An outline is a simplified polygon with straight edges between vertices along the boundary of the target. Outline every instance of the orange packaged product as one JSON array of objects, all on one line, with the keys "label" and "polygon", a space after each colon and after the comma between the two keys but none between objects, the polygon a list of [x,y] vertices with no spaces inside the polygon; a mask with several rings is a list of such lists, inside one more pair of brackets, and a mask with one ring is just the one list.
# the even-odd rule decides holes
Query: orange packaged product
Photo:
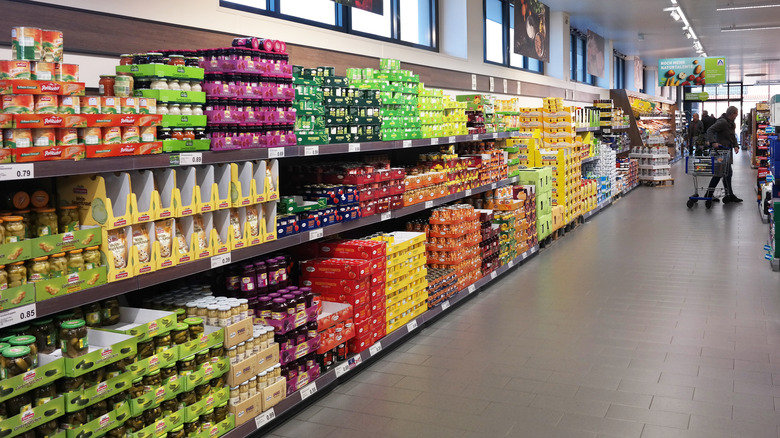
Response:
[{"label": "orange packaged product", "polygon": [[106,145],[111,144],[120,144],[122,141],[122,133],[120,127],[108,127],[106,128],[102,128],[102,144]]},{"label": "orange packaged product", "polygon": [[34,97],[35,105],[34,109],[36,114],[54,114],[58,113],[58,96],[52,95],[36,95]]},{"label": "orange packaged product", "polygon": [[42,81],[53,81],[56,73],[56,64],[49,62],[34,62],[30,64],[30,79]]},{"label": "orange packaged product", "polygon": [[80,110],[81,114],[101,114],[101,98],[97,96],[82,96],[79,98],[79,102]]},{"label": "orange packaged product", "polygon": [[120,114],[120,98],[111,96],[101,96],[101,114]]},{"label": "orange packaged product", "polygon": [[80,134],[82,141],[85,145],[98,145],[102,144],[103,134],[101,128],[91,127],[93,128],[84,128],[80,129]]},{"label": "orange packaged product", "polygon": [[122,143],[140,143],[140,134],[139,127],[135,126],[130,126],[121,128],[122,134]]},{"label": "orange packaged product", "polygon": [[61,114],[80,114],[80,98],[77,96],[62,96],[59,103],[58,112]]},{"label": "orange packaged product", "polygon": [[33,145],[36,147],[48,147],[56,145],[56,130],[52,128],[38,128],[32,129],[32,133]]},{"label": "orange packaged product", "polygon": [[30,79],[32,78],[30,61],[20,60],[16,61],[0,61],[0,79],[6,80],[7,79]]},{"label": "orange packaged product", "polygon": [[139,103],[137,98],[133,97],[120,97],[120,114],[139,114]]},{"label": "orange packaged product", "polygon": [[33,95],[2,95],[2,109],[4,114],[34,114],[35,104]]},{"label": "orange packaged product", "polygon": [[28,148],[33,146],[32,138],[32,131],[29,129],[7,129],[3,131],[3,147],[11,149],[18,148]]},{"label": "orange packaged product", "polygon": [[78,130],[77,128],[61,128],[57,130],[57,146],[77,145],[79,141]]},{"label": "orange packaged product", "polygon": [[55,80],[63,82],[79,82],[79,66],[76,64],[69,64],[58,63],[56,66]]}]

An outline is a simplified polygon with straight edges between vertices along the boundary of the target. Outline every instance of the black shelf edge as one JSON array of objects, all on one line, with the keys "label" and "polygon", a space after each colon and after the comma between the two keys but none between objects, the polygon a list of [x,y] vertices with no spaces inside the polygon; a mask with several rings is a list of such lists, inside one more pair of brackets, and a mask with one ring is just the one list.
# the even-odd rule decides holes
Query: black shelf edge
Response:
[{"label": "black shelf edge", "polygon": [[589,157],[582,160],[581,163],[581,164],[585,164],[596,161],[601,157],[599,156],[592,156],[594,157]]}]

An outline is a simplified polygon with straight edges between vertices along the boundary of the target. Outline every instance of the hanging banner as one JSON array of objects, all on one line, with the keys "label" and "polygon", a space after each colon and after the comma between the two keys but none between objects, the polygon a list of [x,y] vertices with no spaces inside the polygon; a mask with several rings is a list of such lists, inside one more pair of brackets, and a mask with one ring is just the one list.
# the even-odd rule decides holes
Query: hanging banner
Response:
[{"label": "hanging banner", "polygon": [[710,84],[719,84],[726,83],[726,61],[725,57],[700,57],[696,58],[681,58],[659,59],[659,86],[692,86]]},{"label": "hanging banner", "polygon": [[383,15],[383,0],[332,0],[335,2],[347,6],[355,8],[374,13],[379,15]]},{"label": "hanging banner", "polygon": [[586,51],[587,55],[587,62],[586,66],[588,74],[603,78],[605,70],[605,42],[604,38],[589,29],[587,36],[587,47]]},{"label": "hanging banner", "polygon": [[636,91],[641,91],[644,87],[643,62],[639,56],[634,56],[634,87]]},{"label": "hanging banner", "polygon": [[515,30],[514,53],[549,63],[549,40],[548,29],[550,17],[550,8],[537,0],[514,0],[515,10]]},{"label": "hanging banner", "polygon": [[687,101],[698,101],[703,102],[708,100],[709,98],[709,93],[705,92],[691,92],[689,93],[685,93],[684,96],[684,100]]}]

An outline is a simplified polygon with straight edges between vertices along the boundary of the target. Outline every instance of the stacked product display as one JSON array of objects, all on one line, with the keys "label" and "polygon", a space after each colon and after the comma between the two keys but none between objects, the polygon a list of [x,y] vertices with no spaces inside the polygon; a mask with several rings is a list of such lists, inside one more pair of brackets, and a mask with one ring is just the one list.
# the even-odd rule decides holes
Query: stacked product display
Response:
[{"label": "stacked product display", "polygon": [[552,194],[552,167],[537,167],[520,170],[519,184],[534,186],[536,198],[536,216],[537,220],[536,225],[538,240],[541,241],[548,237],[552,231],[552,203],[553,199]]},{"label": "stacked product display", "polygon": [[[385,307],[383,311],[386,325],[381,329],[377,328],[374,341],[404,326],[410,321],[420,315],[427,310],[428,288],[426,260],[426,237],[425,233],[403,231],[385,234],[375,237],[376,241],[386,242],[386,268]],[[383,312],[374,312],[374,316],[377,320]]]},{"label": "stacked product display", "polygon": [[466,114],[468,118],[468,134],[482,134],[490,132],[496,132],[495,128],[495,124],[492,124],[489,117],[493,117],[493,105],[492,96],[484,95],[460,95],[456,96],[456,101],[466,103]]},{"label": "stacked product display", "polygon": [[621,193],[625,193],[638,185],[640,181],[640,173],[638,160],[630,158],[625,159],[619,159],[617,162],[617,171],[616,184],[614,192],[617,194]]},{"label": "stacked product display", "polygon": [[455,271],[457,278],[457,289],[462,289],[471,284],[482,276],[480,270],[483,264],[480,246],[482,239],[479,217],[480,213],[471,206],[459,204],[433,210],[425,229],[427,236],[427,265],[433,269],[451,269]]},{"label": "stacked product display", "polygon": [[635,147],[630,155],[631,158],[638,159],[639,177],[639,181],[646,181],[652,183],[658,183],[666,181],[673,181],[671,174],[671,165],[668,163],[671,157],[663,143],[663,139],[659,137],[655,138],[651,137],[647,142],[652,146],[642,147]]},{"label": "stacked product display", "polygon": [[494,103],[495,113],[496,117],[497,131],[501,132],[512,131],[516,131],[521,127],[520,120],[520,112],[519,101],[516,97],[511,99],[496,99]]}]

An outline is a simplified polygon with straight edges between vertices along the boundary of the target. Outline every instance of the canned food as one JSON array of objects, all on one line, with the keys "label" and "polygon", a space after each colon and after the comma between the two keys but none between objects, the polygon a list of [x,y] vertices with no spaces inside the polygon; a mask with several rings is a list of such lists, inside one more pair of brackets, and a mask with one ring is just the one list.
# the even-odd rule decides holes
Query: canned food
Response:
[{"label": "canned food", "polygon": [[115,97],[111,96],[101,96],[101,104],[102,114],[120,114],[120,98]]},{"label": "canned food", "polygon": [[34,112],[35,104],[33,95],[2,95],[2,105],[3,113],[8,114],[33,114]]},{"label": "canned food", "polygon": [[78,132],[78,128],[62,128],[57,130],[57,146],[77,145],[79,139]]},{"label": "canned food", "polygon": [[101,145],[102,141],[103,134],[101,128],[92,127],[90,128],[82,128],[80,131],[82,140],[85,145]]},{"label": "canned food", "polygon": [[120,97],[120,112],[123,114],[138,114],[138,99],[131,97]]},{"label": "canned food", "polygon": [[120,144],[122,140],[122,133],[120,127],[108,127],[106,128],[102,128],[102,144]]},{"label": "canned food", "polygon": [[3,146],[6,148],[25,148],[32,147],[32,133],[30,129],[6,129],[3,133]]},{"label": "canned food", "polygon": [[101,114],[101,101],[100,97],[92,96],[82,96],[79,100],[81,114]]},{"label": "canned food", "polygon": [[56,65],[51,62],[34,62],[30,64],[30,79],[37,80],[41,80],[50,81],[54,79],[56,72]]},{"label": "canned food", "polygon": [[69,96],[63,96],[60,98],[59,109],[59,114],[80,114],[80,101],[79,97]]},{"label": "canned food", "polygon": [[33,145],[36,147],[47,147],[56,145],[56,130],[53,128],[33,128],[32,131],[32,135]]},{"label": "canned food", "polygon": [[54,114],[58,113],[58,96],[50,95],[36,95],[34,97],[35,105],[34,109],[36,114]]},{"label": "canned food", "polygon": [[139,127],[135,126],[130,126],[121,128],[122,134],[122,143],[140,143],[140,136]]},{"label": "canned food", "polygon": [[21,60],[17,61],[0,61],[0,79],[32,79],[31,70],[31,63],[28,61]]},{"label": "canned food", "polygon": [[47,62],[61,62],[63,59],[63,32],[56,30],[42,30],[42,59]]},{"label": "canned food", "polygon": [[70,64],[58,63],[56,69],[55,80],[65,82],[77,82],[79,79],[79,66],[76,64]]},{"label": "canned food", "polygon": [[157,128],[149,126],[147,127],[140,127],[140,142],[147,143],[156,141],[156,136]]},{"label": "canned food", "polygon": [[12,55],[15,60],[30,60],[34,61],[41,60],[43,55],[42,46],[42,31],[40,28],[26,27],[13,27],[11,30],[12,46]]},{"label": "canned food", "polygon": [[138,98],[138,114],[157,114],[157,108],[156,99],[152,98]]}]

